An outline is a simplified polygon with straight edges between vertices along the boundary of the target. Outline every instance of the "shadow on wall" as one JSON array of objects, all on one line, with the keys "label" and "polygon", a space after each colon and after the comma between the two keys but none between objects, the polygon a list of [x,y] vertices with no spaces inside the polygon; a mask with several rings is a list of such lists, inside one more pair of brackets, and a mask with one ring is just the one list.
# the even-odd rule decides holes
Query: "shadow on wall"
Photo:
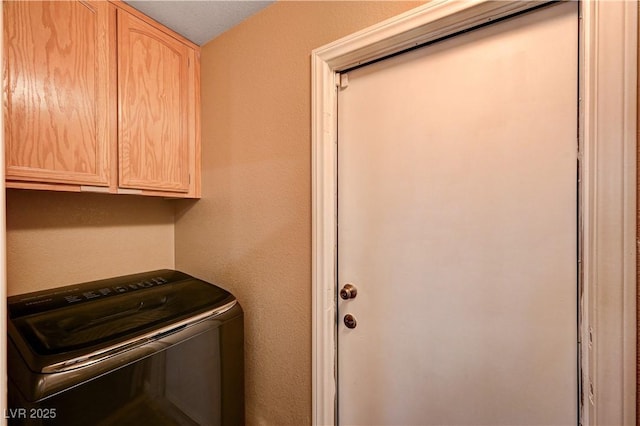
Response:
[{"label": "shadow on wall", "polygon": [[175,201],[154,197],[149,197],[134,195],[125,195],[90,193],[75,193],[10,189],[7,192],[7,230],[18,230],[56,228],[75,228],[79,226],[93,227],[166,224],[174,222]]},{"label": "shadow on wall", "polygon": [[30,190],[7,190],[7,280],[8,294],[12,295],[70,284],[133,273],[175,267],[174,230],[175,206],[173,201],[153,197],[104,194],[70,193]]}]

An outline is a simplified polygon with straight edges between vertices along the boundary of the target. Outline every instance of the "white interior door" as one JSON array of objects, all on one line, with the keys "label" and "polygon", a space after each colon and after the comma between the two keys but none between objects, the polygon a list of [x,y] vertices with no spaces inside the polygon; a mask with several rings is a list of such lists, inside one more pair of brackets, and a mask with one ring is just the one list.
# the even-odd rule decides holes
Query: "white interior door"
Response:
[{"label": "white interior door", "polygon": [[[356,298],[338,301],[338,420],[341,425],[571,425],[577,424],[577,153],[578,3],[570,2],[539,9],[348,73],[348,86],[339,91],[338,108],[338,286],[351,283],[358,289]],[[356,328],[347,328],[342,320],[348,313],[356,317]]]}]

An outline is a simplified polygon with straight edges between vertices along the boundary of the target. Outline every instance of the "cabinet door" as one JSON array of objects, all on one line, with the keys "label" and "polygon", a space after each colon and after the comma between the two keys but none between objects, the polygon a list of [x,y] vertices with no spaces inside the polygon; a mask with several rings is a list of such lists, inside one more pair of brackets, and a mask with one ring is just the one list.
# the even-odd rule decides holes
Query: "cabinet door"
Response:
[{"label": "cabinet door", "polygon": [[179,41],[125,11],[118,10],[118,99],[120,119],[118,147],[119,151],[119,186],[125,188],[180,192],[187,192],[189,188],[189,95],[190,49]]},{"label": "cabinet door", "polygon": [[110,76],[115,70],[114,60],[115,32],[115,10],[108,2],[62,1],[4,1],[3,6],[4,30],[4,94],[6,173],[7,180],[18,181],[107,186],[110,180],[110,147],[115,145],[114,124],[110,121],[115,118],[115,87]]}]

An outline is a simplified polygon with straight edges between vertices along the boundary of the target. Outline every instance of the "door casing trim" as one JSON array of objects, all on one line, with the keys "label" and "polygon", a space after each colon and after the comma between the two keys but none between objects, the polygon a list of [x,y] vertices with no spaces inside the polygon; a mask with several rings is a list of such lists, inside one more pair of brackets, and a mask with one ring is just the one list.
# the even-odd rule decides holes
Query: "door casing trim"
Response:
[{"label": "door casing trim", "polygon": [[[635,2],[582,1],[580,5],[580,88],[579,117],[580,207],[581,286],[580,311],[582,404],[580,418],[582,425],[613,424],[635,424],[636,406],[636,139],[637,114],[636,107],[638,9]],[[337,423],[336,353],[337,295],[336,269],[337,117],[337,72],[538,6],[540,1],[481,1],[467,2],[437,0],[314,50],[311,55],[312,85],[312,421],[314,425],[328,425]]]}]

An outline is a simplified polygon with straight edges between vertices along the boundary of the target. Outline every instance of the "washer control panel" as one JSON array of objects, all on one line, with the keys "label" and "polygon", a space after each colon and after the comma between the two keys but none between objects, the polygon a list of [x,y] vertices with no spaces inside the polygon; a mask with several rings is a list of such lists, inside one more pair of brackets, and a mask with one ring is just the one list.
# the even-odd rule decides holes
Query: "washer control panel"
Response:
[{"label": "washer control panel", "polygon": [[8,298],[8,305],[10,317],[14,318],[21,315],[37,313],[94,300],[139,291],[182,281],[191,277],[178,271],[166,270],[161,270],[137,274],[73,285],[16,296]]}]

